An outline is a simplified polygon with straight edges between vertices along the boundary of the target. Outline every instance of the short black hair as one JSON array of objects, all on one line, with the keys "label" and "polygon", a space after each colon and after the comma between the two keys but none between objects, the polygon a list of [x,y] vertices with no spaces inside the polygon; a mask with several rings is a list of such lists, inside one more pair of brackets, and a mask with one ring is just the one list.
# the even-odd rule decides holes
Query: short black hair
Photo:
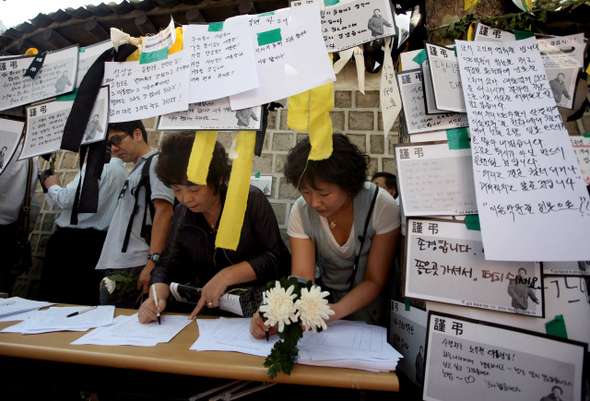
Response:
[{"label": "short black hair", "polygon": [[526,275],[527,274],[527,270],[523,267],[520,267],[518,270],[519,273],[522,269]]},{"label": "short black hair", "polygon": [[[168,135],[162,142],[161,148],[155,170],[158,177],[166,186],[177,185],[196,185],[189,181],[187,175],[187,169],[195,137],[195,133],[191,132],[179,132]],[[229,177],[231,166],[228,156],[223,146],[216,141],[207,178],[207,184],[213,187],[217,192],[221,186],[220,182],[225,182]]]},{"label": "short black hair", "polygon": [[364,153],[356,146],[349,141],[348,137],[342,134],[333,134],[332,138],[333,144],[333,152],[329,158],[322,160],[307,160],[311,150],[310,137],[306,137],[295,145],[289,152],[284,168],[284,173],[287,181],[299,189],[303,184],[317,190],[316,179],[324,182],[337,185],[353,197],[360,192],[366,180],[369,161],[369,156]]},{"label": "short black hair", "polygon": [[558,389],[560,392],[560,394],[563,394],[563,389],[559,386],[555,385],[557,386],[553,386],[551,391],[555,390],[553,389]]},{"label": "short black hair", "polygon": [[385,178],[385,183],[388,189],[395,189],[396,191],[396,196],[394,197],[397,197],[397,191],[398,193],[397,186],[397,179],[395,175],[391,173],[385,172],[376,172],[371,179],[371,181],[375,180],[377,178],[381,178],[381,177]]},{"label": "short black hair", "polygon": [[135,120],[133,121],[124,122],[116,123],[110,123],[108,126],[108,130],[112,130],[124,132],[132,137],[134,131],[139,128],[141,130],[143,139],[147,145],[148,141],[147,133],[143,123],[141,120]]}]

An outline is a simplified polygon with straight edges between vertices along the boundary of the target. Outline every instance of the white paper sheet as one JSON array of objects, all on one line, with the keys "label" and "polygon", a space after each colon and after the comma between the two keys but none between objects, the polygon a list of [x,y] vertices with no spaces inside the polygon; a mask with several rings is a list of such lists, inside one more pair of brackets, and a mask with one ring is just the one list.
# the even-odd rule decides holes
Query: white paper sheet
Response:
[{"label": "white paper sheet", "polygon": [[385,47],[383,53],[383,67],[381,70],[381,86],[379,92],[379,100],[381,104],[381,113],[383,120],[383,133],[385,134],[389,133],[402,108],[402,100],[399,93],[399,89],[397,85],[397,79],[395,76],[395,68],[391,54],[393,41],[390,37],[385,40]]},{"label": "white paper sheet", "polygon": [[112,323],[115,309],[115,306],[99,306],[95,309],[75,316],[67,317],[71,313],[85,309],[88,307],[54,307],[32,314],[30,318],[23,322],[22,330],[22,334],[36,334],[55,331],[85,331],[97,327],[107,325]]},{"label": "white paper sheet", "polygon": [[34,59],[34,56],[26,56],[0,60],[0,110],[5,110],[18,106],[40,101],[71,92],[76,81],[78,60],[78,45],[47,53],[42,66],[34,79],[24,75]]},{"label": "white paper sheet", "polygon": [[167,59],[153,62],[148,64],[141,64],[137,62],[106,62],[103,85],[109,85],[110,91],[109,123],[122,122],[139,119],[143,119],[188,109],[189,99],[189,84],[190,62],[188,51],[184,50],[170,55]]},{"label": "white paper sheet", "polygon": [[183,26],[184,43],[185,49],[190,50],[191,56],[189,102],[194,103],[218,99],[257,88],[259,84],[253,43],[250,38],[250,30],[247,16],[228,18],[223,24],[223,30],[212,30],[209,25],[189,25]]},{"label": "white paper sheet", "polygon": [[86,335],[71,343],[73,345],[80,345],[84,344],[97,345],[119,345],[142,346],[150,347],[155,346],[159,343],[167,343],[192,322],[186,315],[171,315],[165,314],[161,316],[161,325],[156,322],[152,322],[145,324],[140,323],[137,314],[129,316],[118,316],[114,324],[96,329]]},{"label": "white paper sheet", "polygon": [[35,301],[26,299],[19,297],[10,297],[12,298],[0,299],[0,316],[4,319],[12,319],[16,313],[17,314],[33,311],[46,307],[53,305],[54,303],[47,302],[41,301]]},{"label": "white paper sheet", "polygon": [[250,33],[254,45],[259,81],[259,87],[230,97],[231,109],[236,110],[243,109],[282,99],[331,82],[336,80],[332,65],[321,34],[319,4],[309,4],[298,7],[281,9],[273,12],[249,17]]},{"label": "white paper sheet", "polygon": [[457,41],[458,58],[468,111],[476,193],[483,241],[487,259],[514,261],[547,261],[590,260],[588,241],[590,234],[590,201],[571,142],[552,95],[535,38],[512,42],[473,42]]}]

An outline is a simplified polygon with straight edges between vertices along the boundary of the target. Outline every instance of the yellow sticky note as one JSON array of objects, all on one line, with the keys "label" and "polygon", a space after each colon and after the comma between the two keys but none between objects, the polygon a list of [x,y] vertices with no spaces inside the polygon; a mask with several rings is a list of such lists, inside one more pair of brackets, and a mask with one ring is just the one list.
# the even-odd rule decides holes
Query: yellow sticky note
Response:
[{"label": "yellow sticky note", "polygon": [[196,133],[187,169],[187,177],[190,182],[201,185],[206,185],[209,167],[212,157],[217,135],[217,131],[200,131]]},{"label": "yellow sticky note", "polygon": [[215,245],[218,248],[236,250],[239,243],[248,199],[250,182],[256,137],[256,132],[252,131],[241,131],[236,142],[236,152],[240,155],[234,160],[229,182],[226,199],[222,215],[220,219]]}]

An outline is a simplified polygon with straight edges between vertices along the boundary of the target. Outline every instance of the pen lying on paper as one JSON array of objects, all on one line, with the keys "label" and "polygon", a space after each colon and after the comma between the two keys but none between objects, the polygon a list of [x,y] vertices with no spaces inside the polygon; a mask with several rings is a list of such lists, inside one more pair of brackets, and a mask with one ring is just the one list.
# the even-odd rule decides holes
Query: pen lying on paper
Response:
[{"label": "pen lying on paper", "polygon": [[[158,299],[155,284],[152,287],[155,304],[156,308],[158,308]],[[157,312],[157,316],[158,324],[161,324],[161,321],[160,312]]]},{"label": "pen lying on paper", "polygon": [[85,309],[68,314],[66,317],[71,317],[88,312],[97,308],[97,306],[93,306]]}]

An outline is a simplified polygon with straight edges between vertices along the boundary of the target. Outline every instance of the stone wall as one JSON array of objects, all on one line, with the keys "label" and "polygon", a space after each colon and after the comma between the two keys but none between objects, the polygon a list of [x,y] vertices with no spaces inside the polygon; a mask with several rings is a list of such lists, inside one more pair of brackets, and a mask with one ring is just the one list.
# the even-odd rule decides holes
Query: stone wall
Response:
[{"label": "stone wall", "polygon": [[[390,132],[384,135],[379,100],[379,82],[380,74],[365,74],[365,94],[359,92],[355,67],[350,63],[338,76],[338,80],[335,84],[335,108],[331,113],[334,132],[347,134],[350,140],[370,155],[371,160],[368,180],[377,171],[396,172],[393,147],[399,139],[397,122]],[[261,157],[254,157],[252,174],[273,175],[273,185],[269,200],[273,208],[286,243],[288,244],[286,230],[290,208],[299,195],[295,188],[285,182],[282,171],[288,151],[303,136],[308,134],[291,130],[287,125],[287,98],[279,102],[285,106],[269,113],[268,126]],[[14,295],[32,298],[36,297],[38,281],[48,239],[55,229],[55,221],[61,210],[56,206],[50,207],[45,203],[43,193],[39,185],[35,195],[39,199],[42,206],[31,235],[34,266],[29,272],[19,278]],[[79,168],[78,155],[67,150],[58,153],[55,165],[56,173],[64,186],[73,179]],[[156,131],[157,118],[144,120],[148,134],[150,147],[158,149],[161,141],[168,133]],[[571,135],[579,135],[584,132],[590,132],[590,116],[587,112],[581,121],[566,123],[567,128]],[[218,139],[228,150],[231,144],[231,132],[219,132]],[[41,170],[47,168],[45,160],[40,159]]]}]

